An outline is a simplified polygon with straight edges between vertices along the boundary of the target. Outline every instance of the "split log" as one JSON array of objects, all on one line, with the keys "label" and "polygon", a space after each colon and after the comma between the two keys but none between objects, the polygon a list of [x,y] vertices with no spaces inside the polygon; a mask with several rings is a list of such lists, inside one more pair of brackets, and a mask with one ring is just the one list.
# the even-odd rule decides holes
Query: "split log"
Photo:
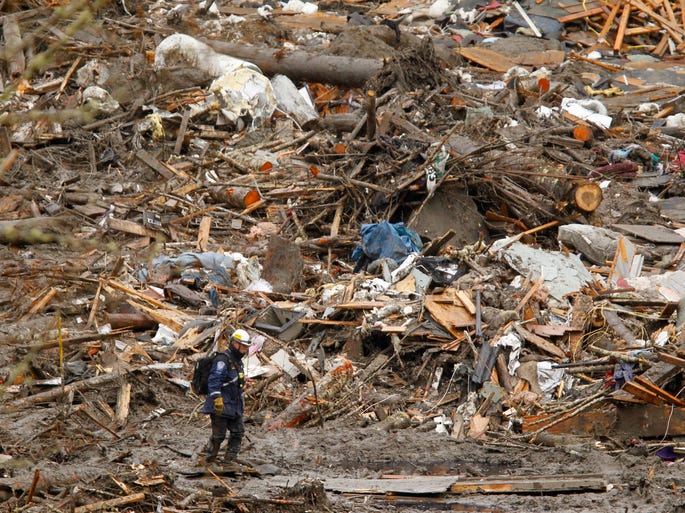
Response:
[{"label": "split log", "polygon": [[286,409],[274,418],[265,422],[265,427],[270,430],[294,427],[301,424],[308,419],[317,408],[327,401],[334,399],[344,388],[353,377],[355,371],[352,364],[349,360],[341,359],[337,366],[330,370],[316,385],[316,392],[312,383],[301,395],[290,403]]},{"label": "split log", "polygon": [[218,52],[251,62],[258,66],[265,75],[271,76],[279,74],[285,75],[294,82],[304,81],[349,86],[361,86],[382,69],[383,64],[381,60],[330,55],[320,55],[299,51],[286,52],[280,51],[276,52],[268,48],[260,48],[243,44],[209,40],[200,38]]}]

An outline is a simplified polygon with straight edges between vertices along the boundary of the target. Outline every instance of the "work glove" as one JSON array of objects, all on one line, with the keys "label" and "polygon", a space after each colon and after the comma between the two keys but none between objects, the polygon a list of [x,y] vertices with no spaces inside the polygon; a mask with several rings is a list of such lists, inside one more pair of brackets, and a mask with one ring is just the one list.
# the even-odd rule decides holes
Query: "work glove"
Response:
[{"label": "work glove", "polygon": [[223,411],[224,406],[223,401],[223,397],[219,396],[214,399],[214,413],[217,415],[221,415]]}]

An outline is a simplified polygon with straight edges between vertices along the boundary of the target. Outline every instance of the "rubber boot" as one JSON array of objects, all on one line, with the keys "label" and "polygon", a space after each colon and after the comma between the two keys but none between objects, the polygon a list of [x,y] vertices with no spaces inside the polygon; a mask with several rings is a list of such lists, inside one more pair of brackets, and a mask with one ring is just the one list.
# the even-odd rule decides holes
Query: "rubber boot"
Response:
[{"label": "rubber boot", "polygon": [[227,447],[226,450],[225,454],[224,461],[228,463],[232,462],[236,462],[238,456],[238,452],[234,451],[229,447]]},{"label": "rubber boot", "polygon": [[219,452],[221,441],[217,441],[211,438],[207,446],[206,451],[205,463],[207,464],[211,463],[215,461]]},{"label": "rubber boot", "polygon": [[240,450],[242,442],[242,434],[237,434],[231,433],[226,447],[225,460],[228,462],[232,462],[237,460],[238,454]]}]

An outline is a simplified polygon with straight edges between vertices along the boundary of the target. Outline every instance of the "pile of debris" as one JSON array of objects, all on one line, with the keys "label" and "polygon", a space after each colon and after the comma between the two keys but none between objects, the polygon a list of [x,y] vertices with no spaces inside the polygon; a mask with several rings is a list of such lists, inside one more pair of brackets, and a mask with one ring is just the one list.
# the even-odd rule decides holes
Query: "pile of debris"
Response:
[{"label": "pile of debris", "polygon": [[[218,333],[227,326],[246,328],[260,343],[248,360],[250,413],[270,429],[320,423],[349,414],[391,429],[426,426],[459,439],[501,436],[528,441],[544,431],[607,433],[649,438],[684,433],[681,369],[685,366],[685,289],[682,193],[682,91],[676,70],[653,76],[611,54],[590,54],[615,33],[612,50],[623,51],[628,40],[663,33],[650,52],[656,56],[683,42],[678,10],[663,2],[659,12],[633,1],[612,7],[588,5],[556,20],[564,28],[581,21],[603,29],[585,52],[566,52],[559,39],[541,39],[538,19],[519,4],[481,6],[466,29],[452,13],[432,5],[410,17],[391,2],[376,11],[359,8],[347,15],[234,6],[194,13],[182,5],[151,4],[150,24],[110,11],[94,12],[84,1],[55,10],[40,6],[3,15],[5,45],[14,51],[6,63],[0,175],[1,303],[8,351],[2,355],[3,406],[15,410],[107,387],[129,372],[157,372],[186,395],[194,360],[217,347]],[[485,39],[516,13],[534,34]],[[130,394],[122,393],[108,406],[117,425],[125,425]],[[259,47],[205,37],[229,25]],[[645,12],[661,26],[630,28],[632,15]],[[280,38],[298,41],[276,49],[268,46]]]}]

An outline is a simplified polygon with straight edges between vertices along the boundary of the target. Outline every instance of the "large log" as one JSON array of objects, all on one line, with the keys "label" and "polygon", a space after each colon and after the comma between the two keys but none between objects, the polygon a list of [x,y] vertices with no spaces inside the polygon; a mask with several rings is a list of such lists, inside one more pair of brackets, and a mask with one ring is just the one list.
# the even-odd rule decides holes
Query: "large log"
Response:
[{"label": "large log", "polygon": [[384,63],[380,60],[330,55],[318,55],[301,51],[284,52],[266,48],[260,48],[239,43],[234,43],[201,39],[218,52],[253,63],[258,66],[263,73],[269,76],[280,74],[287,76],[294,82],[302,81],[323,83],[350,86],[361,86],[368,80],[382,69]]},{"label": "large log", "polygon": [[265,428],[271,430],[282,428],[290,428],[298,426],[310,418],[319,408],[329,402],[333,402],[344,388],[353,378],[354,370],[351,362],[345,359],[341,359],[336,366],[332,369],[317,383],[310,386],[298,397],[291,402],[285,410],[275,417],[265,422]]}]

